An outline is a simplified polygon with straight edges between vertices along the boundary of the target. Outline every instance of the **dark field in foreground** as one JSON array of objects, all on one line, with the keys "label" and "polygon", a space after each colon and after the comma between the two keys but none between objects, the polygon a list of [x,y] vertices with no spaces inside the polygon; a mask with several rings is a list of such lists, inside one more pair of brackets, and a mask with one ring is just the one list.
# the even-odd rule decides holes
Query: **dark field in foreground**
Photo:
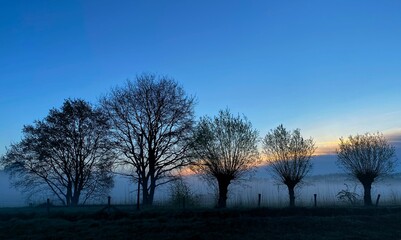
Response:
[{"label": "dark field in foreground", "polygon": [[121,211],[99,212],[100,207],[83,208],[70,209],[64,208],[52,208],[48,215],[45,208],[10,208],[0,209],[0,239],[159,239],[277,239],[401,239],[401,208],[319,208],[279,209],[229,209],[225,210],[209,209],[190,209],[186,210],[164,209],[153,209],[137,211],[121,206]]}]

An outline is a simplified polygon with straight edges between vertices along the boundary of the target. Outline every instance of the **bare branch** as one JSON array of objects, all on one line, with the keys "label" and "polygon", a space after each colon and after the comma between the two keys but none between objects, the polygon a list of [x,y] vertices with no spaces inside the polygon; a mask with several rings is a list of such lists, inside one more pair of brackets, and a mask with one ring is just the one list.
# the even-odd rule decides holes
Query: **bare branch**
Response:
[{"label": "bare branch", "polygon": [[380,133],[373,134],[367,133],[363,135],[349,136],[348,139],[340,138],[339,148],[337,149],[338,161],[339,165],[343,167],[344,170],[361,182],[364,188],[364,201],[365,205],[370,205],[372,204],[370,191],[372,183],[378,178],[386,175],[392,172],[396,163],[395,152],[395,148],[388,143],[384,136]]},{"label": "bare branch", "polygon": [[299,128],[293,131],[287,131],[282,124],[275,129],[270,131],[263,140],[263,149],[268,161],[269,165],[272,170],[274,175],[277,179],[288,187],[290,200],[290,206],[295,206],[295,200],[294,189],[298,183],[300,183],[309,172],[312,167],[311,159],[316,149],[312,138],[308,139],[305,139],[301,136]]},{"label": "bare branch", "polygon": [[121,161],[125,169],[131,167],[129,174],[140,180],[143,190],[143,204],[152,204],[154,191],[156,187],[166,181],[159,180],[170,177],[169,172],[187,165],[190,161],[187,151],[194,122],[194,99],[187,96],[181,87],[173,80],[166,77],[159,77],[145,74],[137,77],[135,82],[128,81],[124,87],[113,89],[111,94],[101,100],[104,111],[111,120],[113,127],[113,136],[115,140],[115,145],[122,157]]},{"label": "bare branch", "polygon": [[227,110],[220,111],[218,116],[213,119],[206,117],[201,118],[195,132],[194,142],[192,148],[193,154],[197,161],[192,168],[194,171],[217,181],[219,185],[219,196],[218,207],[226,207],[227,191],[228,187],[231,181],[240,179],[245,174],[257,163],[258,159],[257,142],[258,132],[252,128],[251,123],[245,118],[239,116],[235,117]]},{"label": "bare branch", "polygon": [[61,109],[52,109],[43,121],[36,121],[34,125],[25,126],[23,130],[24,136],[21,142],[12,146],[1,160],[6,170],[14,177],[15,185],[33,192],[44,187],[52,192],[64,205],[78,205],[82,193],[88,198],[95,194],[107,191],[112,185],[112,177],[110,173],[115,155],[112,149],[108,120],[100,110],[95,109],[88,103],[82,100],[74,100],[66,99]]}]

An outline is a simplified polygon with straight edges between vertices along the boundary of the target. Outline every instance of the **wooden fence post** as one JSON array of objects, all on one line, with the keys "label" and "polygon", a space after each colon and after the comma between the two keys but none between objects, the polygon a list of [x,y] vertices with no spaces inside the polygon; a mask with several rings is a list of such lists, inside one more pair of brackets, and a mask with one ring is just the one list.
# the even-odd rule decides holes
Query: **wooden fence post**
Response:
[{"label": "wooden fence post", "polygon": [[50,200],[51,199],[47,198],[46,209],[47,207],[47,212],[49,215],[50,211]]},{"label": "wooden fence post", "polygon": [[317,194],[314,194],[314,207],[317,207]]},{"label": "wooden fence post", "polygon": [[258,207],[262,206],[261,205],[261,195],[259,192],[258,197]]},{"label": "wooden fence post", "polygon": [[112,207],[111,206],[111,196],[108,196],[108,208]]},{"label": "wooden fence post", "polygon": [[379,193],[376,200],[376,207],[378,207],[379,201],[381,196]]}]

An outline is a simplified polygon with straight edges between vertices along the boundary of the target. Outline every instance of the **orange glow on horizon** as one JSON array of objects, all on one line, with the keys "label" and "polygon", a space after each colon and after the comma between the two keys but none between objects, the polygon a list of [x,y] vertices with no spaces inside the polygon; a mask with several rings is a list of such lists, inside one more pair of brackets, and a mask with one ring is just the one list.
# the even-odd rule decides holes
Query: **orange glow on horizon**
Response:
[{"label": "orange glow on horizon", "polygon": [[[330,141],[316,142],[316,146],[317,148],[314,155],[329,155],[336,154],[336,149],[337,149],[340,142],[339,138],[335,141]],[[393,130],[384,131],[382,132],[387,140],[388,140],[390,144],[393,144],[401,141],[401,129],[391,129]],[[345,140],[348,136],[344,136]],[[365,133],[361,133],[359,134],[363,134]]]},{"label": "orange glow on horizon", "polygon": [[190,169],[190,167],[185,167],[181,169],[180,168],[179,175],[182,176],[190,176],[196,174],[195,172]]},{"label": "orange glow on horizon", "polygon": [[[314,156],[332,155],[335,155],[340,141],[338,138],[337,140],[331,141],[320,141],[322,142],[317,141],[316,140],[315,145],[317,148],[314,154]],[[390,131],[384,131],[383,133],[385,137],[386,137],[390,144],[399,143],[401,142],[401,128],[399,129],[394,129]],[[260,148],[260,158],[259,162],[253,167],[259,167],[264,166],[268,163],[267,158],[263,153],[263,152]],[[184,176],[188,176],[194,175],[198,174],[196,173],[189,168],[191,167],[186,167],[182,169],[181,169],[179,173],[179,175]],[[345,139],[349,136],[344,136]]]},{"label": "orange glow on horizon", "polygon": [[316,143],[316,146],[317,148],[314,155],[329,155],[336,154],[336,148],[338,147],[339,141],[338,139],[337,141],[319,142]]}]

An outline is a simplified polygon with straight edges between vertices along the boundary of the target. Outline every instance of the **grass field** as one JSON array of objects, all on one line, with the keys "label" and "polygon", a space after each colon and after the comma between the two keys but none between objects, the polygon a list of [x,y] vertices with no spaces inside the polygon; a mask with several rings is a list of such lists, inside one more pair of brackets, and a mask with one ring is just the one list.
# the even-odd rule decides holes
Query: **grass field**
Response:
[{"label": "grass field", "polygon": [[47,213],[46,208],[6,208],[0,209],[0,239],[141,239],[239,239],[397,239],[401,239],[401,208],[397,207],[385,208],[323,208],[269,209],[265,208],[255,209],[247,209],[233,208],[224,210],[214,209],[169,209],[161,208],[140,210],[140,211],[125,206],[117,207],[117,211],[100,211],[102,207],[89,207],[67,208],[57,207],[50,209],[50,213]]}]

